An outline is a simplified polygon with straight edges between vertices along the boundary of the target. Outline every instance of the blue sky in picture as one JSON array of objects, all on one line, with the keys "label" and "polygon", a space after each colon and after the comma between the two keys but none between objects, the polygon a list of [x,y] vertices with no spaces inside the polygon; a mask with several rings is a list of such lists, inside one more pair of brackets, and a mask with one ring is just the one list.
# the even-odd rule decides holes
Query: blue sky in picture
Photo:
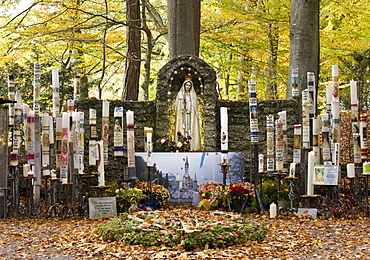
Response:
[{"label": "blue sky in picture", "polygon": [[[156,153],[152,153],[152,160],[156,165],[157,169],[164,174],[169,173],[169,175],[175,176],[178,174],[180,179],[182,178],[185,171],[184,166],[187,157],[189,164],[189,174],[192,179],[196,173],[198,185],[210,181],[221,183],[223,182],[223,174],[220,172],[221,168],[220,164],[221,162],[221,153],[217,153],[205,152],[201,153],[197,152],[191,153],[158,153],[154,152]],[[135,156],[140,156],[146,161],[147,153],[135,153]],[[229,160],[235,153],[229,153]],[[228,173],[233,175],[233,172]]]}]

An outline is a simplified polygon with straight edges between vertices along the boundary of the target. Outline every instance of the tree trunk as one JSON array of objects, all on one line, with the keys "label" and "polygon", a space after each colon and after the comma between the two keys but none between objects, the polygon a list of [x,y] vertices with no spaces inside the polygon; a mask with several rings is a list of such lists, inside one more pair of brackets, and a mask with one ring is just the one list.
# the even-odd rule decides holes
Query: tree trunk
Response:
[{"label": "tree trunk", "polygon": [[298,69],[298,74],[299,96],[303,90],[307,88],[307,72],[314,72],[317,87],[319,68],[319,0],[292,0],[291,7],[290,32],[290,59],[289,74],[287,90],[287,99],[292,98],[291,73],[293,69]]},{"label": "tree trunk", "polygon": [[142,0],[142,24],[143,30],[145,33],[147,40],[147,45],[144,64],[144,79],[142,84],[141,87],[143,91],[144,96],[144,100],[148,100],[149,98],[149,88],[150,78],[151,62],[152,52],[154,47],[153,44],[152,34],[148,26],[147,25],[146,12],[147,8],[149,5],[147,1],[148,0]]},{"label": "tree trunk", "polygon": [[123,88],[122,100],[130,100],[137,101],[138,99],[139,85],[141,52],[140,48],[141,44],[141,33],[140,28],[141,24],[140,13],[140,0],[126,0],[127,10],[127,25],[128,23],[126,43],[127,48],[124,85]]},{"label": "tree trunk", "polygon": [[200,0],[168,0],[168,25],[170,56],[171,59],[182,55],[186,55],[199,56],[200,27]]}]

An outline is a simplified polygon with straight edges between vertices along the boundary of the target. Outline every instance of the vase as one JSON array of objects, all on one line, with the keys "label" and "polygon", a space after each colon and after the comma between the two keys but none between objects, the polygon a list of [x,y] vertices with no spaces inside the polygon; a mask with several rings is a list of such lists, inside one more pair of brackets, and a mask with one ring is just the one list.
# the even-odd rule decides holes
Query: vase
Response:
[{"label": "vase", "polygon": [[236,199],[238,200],[233,200],[232,205],[233,203],[233,211],[236,213],[240,213],[244,212],[245,208],[244,202],[245,204],[245,199]]},{"label": "vase", "polygon": [[158,200],[151,199],[153,200],[149,200],[147,203],[147,206],[154,210],[159,209],[160,207],[160,206],[157,201]]}]

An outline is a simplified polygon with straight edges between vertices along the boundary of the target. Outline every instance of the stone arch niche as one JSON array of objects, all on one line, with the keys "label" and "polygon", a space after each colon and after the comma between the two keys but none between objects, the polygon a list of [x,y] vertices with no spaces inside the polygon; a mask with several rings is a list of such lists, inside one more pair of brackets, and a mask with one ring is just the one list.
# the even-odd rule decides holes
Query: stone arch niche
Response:
[{"label": "stone arch niche", "polygon": [[213,68],[205,62],[197,57],[193,56],[180,56],[170,61],[162,67],[158,73],[156,101],[156,122],[155,129],[156,145],[160,145],[160,139],[167,134],[175,136],[175,117],[174,102],[184,80],[188,77],[192,79],[194,89],[197,95],[199,116],[200,132],[201,146],[203,151],[215,151],[217,146],[217,133],[216,118],[218,105],[218,94],[217,89],[216,74]]}]

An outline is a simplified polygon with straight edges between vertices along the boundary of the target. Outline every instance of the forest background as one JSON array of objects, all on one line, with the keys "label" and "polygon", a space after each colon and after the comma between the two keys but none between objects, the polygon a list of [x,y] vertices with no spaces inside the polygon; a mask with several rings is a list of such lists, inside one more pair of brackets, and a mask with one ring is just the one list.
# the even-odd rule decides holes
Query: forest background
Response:
[{"label": "forest background", "polygon": [[[0,12],[0,30],[2,37],[0,41],[0,96],[7,96],[7,83],[9,74],[15,76],[16,90],[21,91],[24,102],[31,104],[33,97],[33,67],[36,62],[41,64],[42,71],[41,82],[41,110],[50,109],[52,92],[51,69],[59,69],[60,80],[61,103],[73,98],[73,82],[77,75],[81,77],[82,87],[82,97],[95,97],[99,99],[126,99],[124,92],[130,87],[125,80],[128,59],[140,65],[138,100],[154,100],[156,92],[156,76],[159,69],[169,60],[167,0],[128,0],[124,1],[100,0],[41,0],[37,1],[21,0],[4,0]],[[199,57],[216,69],[220,99],[234,100],[247,98],[247,81],[252,78],[257,82],[257,91],[258,99],[285,99],[288,85],[289,66],[290,22],[291,0],[202,0],[201,5],[201,16]],[[343,1],[321,0],[319,17],[320,45],[320,69],[318,91],[318,106],[323,108],[325,101],[325,86],[331,83],[331,65],[338,64],[340,69],[341,109],[350,109],[349,80],[357,80],[362,88],[361,93],[368,93],[370,85],[370,46],[370,13],[368,0],[351,0]],[[140,23],[130,27],[140,30],[140,53],[136,57],[128,57],[127,53],[128,11],[133,2],[139,3]],[[366,95],[363,99],[362,109],[368,108]]]}]

